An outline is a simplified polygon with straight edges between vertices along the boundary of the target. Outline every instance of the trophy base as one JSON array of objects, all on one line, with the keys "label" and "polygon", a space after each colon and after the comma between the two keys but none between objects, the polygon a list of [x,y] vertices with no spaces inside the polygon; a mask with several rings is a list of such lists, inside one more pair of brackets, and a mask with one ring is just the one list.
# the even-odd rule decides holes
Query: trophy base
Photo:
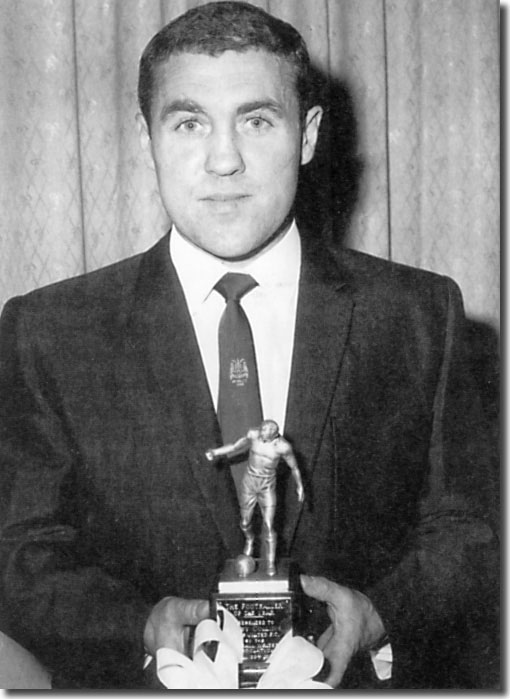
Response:
[{"label": "trophy base", "polygon": [[218,581],[218,591],[211,594],[211,613],[216,619],[218,607],[223,607],[232,613],[240,623],[243,634],[244,647],[243,660],[239,667],[239,689],[254,688],[260,677],[268,666],[268,659],[275,646],[290,629],[294,632],[295,621],[297,617],[297,572],[288,558],[278,561],[275,575],[267,575],[265,559],[255,559],[256,567],[255,571],[243,577],[237,572],[235,559],[228,559]]}]

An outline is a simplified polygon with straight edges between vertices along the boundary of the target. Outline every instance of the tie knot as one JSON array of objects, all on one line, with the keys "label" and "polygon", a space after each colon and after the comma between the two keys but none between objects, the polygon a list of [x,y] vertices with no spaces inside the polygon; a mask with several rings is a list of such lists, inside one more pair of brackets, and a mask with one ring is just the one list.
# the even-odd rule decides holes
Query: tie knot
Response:
[{"label": "tie knot", "polygon": [[217,283],[214,288],[224,297],[226,301],[238,301],[247,293],[257,286],[259,284],[250,275],[237,273],[227,273]]}]

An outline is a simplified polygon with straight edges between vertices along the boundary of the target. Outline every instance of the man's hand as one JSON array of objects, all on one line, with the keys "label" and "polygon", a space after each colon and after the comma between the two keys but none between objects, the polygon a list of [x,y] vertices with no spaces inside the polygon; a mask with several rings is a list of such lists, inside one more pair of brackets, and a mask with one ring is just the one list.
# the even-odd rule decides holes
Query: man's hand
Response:
[{"label": "man's hand", "polygon": [[166,647],[171,648],[185,654],[187,650],[190,628],[209,616],[209,603],[204,600],[197,600],[172,597],[165,597],[154,606],[147,621],[144,632],[144,644],[147,653],[154,656],[159,648]]},{"label": "man's hand", "polygon": [[205,452],[205,456],[208,461],[214,461],[215,457],[214,450],[212,449],[210,449]]},{"label": "man's hand", "polygon": [[304,501],[304,497],[305,497],[304,493],[304,489],[302,484],[298,484],[297,489],[296,489],[298,501],[301,503]]},{"label": "man's hand", "polygon": [[368,598],[362,593],[332,582],[323,577],[314,577],[302,575],[301,582],[304,592],[311,597],[326,603],[328,608],[328,613],[332,623],[320,637],[317,644],[330,664],[330,673],[325,681],[333,687],[338,686],[352,657],[357,651],[369,649],[377,644],[385,635],[385,630],[382,622],[377,612]]}]

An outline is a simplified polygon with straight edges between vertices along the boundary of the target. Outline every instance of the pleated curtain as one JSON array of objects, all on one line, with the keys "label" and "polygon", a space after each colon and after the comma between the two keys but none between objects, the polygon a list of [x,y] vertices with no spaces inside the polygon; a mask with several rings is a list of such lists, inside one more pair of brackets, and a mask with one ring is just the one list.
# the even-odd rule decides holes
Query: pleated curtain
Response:
[{"label": "pleated curtain", "polygon": [[[310,216],[315,206],[338,222],[345,244],[364,251],[454,277],[462,288],[469,317],[497,329],[499,308],[499,4],[493,0],[267,0],[254,3],[297,26],[306,39],[330,106],[323,142],[316,163],[305,176],[298,202]],[[148,248],[170,227],[159,199],[154,172],[141,154],[135,120],[138,60],[146,43],[161,26],[185,10],[203,3],[185,0],[4,0],[0,2],[0,125],[2,153],[0,160],[0,305],[15,294],[100,267]]]}]

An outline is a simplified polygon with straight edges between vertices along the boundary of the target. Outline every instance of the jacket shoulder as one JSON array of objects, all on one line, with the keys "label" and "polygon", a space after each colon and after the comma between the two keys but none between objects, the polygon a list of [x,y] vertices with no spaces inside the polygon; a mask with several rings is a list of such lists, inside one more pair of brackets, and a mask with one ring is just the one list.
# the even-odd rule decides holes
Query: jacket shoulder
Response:
[{"label": "jacket shoulder", "polygon": [[[344,249],[336,253],[341,275],[346,279],[356,306],[359,318],[364,318],[367,325],[372,328],[390,328],[396,333],[405,327],[409,333],[413,327],[417,333],[422,333],[425,329],[433,336],[441,335],[452,318],[463,326],[465,322],[465,310],[461,292],[455,281],[448,277],[434,272],[413,267],[349,249]],[[438,342],[443,341],[438,337]]]},{"label": "jacket shoulder", "polygon": [[97,270],[48,285],[11,299],[5,305],[4,316],[16,315],[19,311],[32,328],[48,329],[51,333],[64,328],[78,328],[84,325],[91,327],[95,324],[104,325],[120,321],[131,308],[137,292],[137,286],[144,268],[148,277],[155,261],[161,259],[162,255],[168,248],[168,239],[166,235],[147,251],[135,255]]},{"label": "jacket shoulder", "polygon": [[41,287],[27,293],[20,297],[27,309],[42,310],[65,306],[76,310],[84,306],[90,307],[95,306],[104,307],[104,302],[117,297],[120,293],[125,294],[127,290],[135,284],[143,254],[139,254],[91,272],[86,273]]},{"label": "jacket shoulder", "polygon": [[435,284],[443,284],[445,277],[437,273],[390,260],[360,251],[348,248],[343,248],[334,253],[337,260],[342,267],[346,268],[357,281],[372,281],[376,283],[393,283],[402,284],[419,282],[426,285]]},{"label": "jacket shoulder", "polygon": [[448,277],[438,273],[387,260],[373,255],[350,249],[343,249],[335,254],[340,268],[344,270],[354,289],[360,292],[375,296],[381,300],[390,300],[394,302],[408,300],[419,305],[431,303],[442,299],[445,303],[452,295],[461,298],[460,291],[455,281]]}]

